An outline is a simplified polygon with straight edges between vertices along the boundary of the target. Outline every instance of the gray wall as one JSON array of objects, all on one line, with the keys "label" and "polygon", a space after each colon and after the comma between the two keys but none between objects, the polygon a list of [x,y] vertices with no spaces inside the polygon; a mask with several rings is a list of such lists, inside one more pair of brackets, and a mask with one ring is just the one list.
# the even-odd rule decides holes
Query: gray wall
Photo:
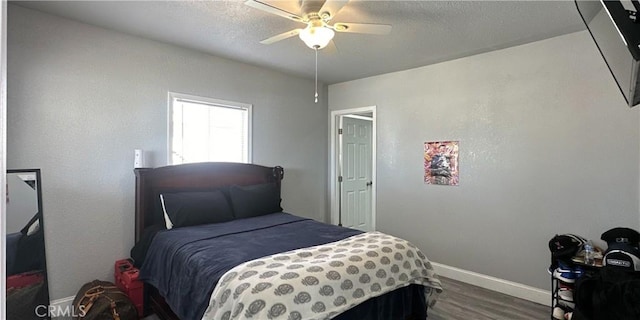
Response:
[{"label": "gray wall", "polygon": [[[377,105],[378,127],[377,161],[378,165],[377,222],[378,229],[410,240],[423,249],[432,261],[541,288],[548,288],[549,240],[554,234],[572,232],[597,240],[603,231],[616,226],[639,227],[639,108],[629,110],[587,32],[580,32],[524,45],[419,68],[329,86],[329,106],[331,110]],[[456,187],[423,184],[423,142],[441,140],[460,140],[460,185]]]},{"label": "gray wall", "polygon": [[173,46],[126,35],[10,5],[8,21],[8,166],[14,168],[42,168],[43,209],[46,223],[45,231],[52,300],[74,295],[82,284],[95,278],[112,279],[114,261],[128,256],[134,237],[134,194],[133,149],[145,149],[152,166],[166,165],[167,125],[167,92],[171,91],[253,104],[253,163],[265,165],[282,165],[285,169],[283,192],[285,210],[320,220],[326,218],[326,187],[327,163],[327,104],[313,104],[313,81],[299,78]]}]

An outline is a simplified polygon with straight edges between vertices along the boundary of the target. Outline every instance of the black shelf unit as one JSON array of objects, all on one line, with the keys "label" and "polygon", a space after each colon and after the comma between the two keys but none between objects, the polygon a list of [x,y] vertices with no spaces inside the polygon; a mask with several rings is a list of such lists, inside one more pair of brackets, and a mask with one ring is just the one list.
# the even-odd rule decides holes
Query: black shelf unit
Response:
[{"label": "black shelf unit", "polygon": [[[560,300],[567,301],[559,298],[560,284],[561,280],[554,277],[552,273],[555,269],[551,271],[550,279],[551,277],[551,310],[550,319],[555,320],[553,316],[553,311],[558,304],[564,305],[569,311],[567,312],[572,312],[574,308],[571,308],[566,305],[560,303]],[[564,264],[568,266],[573,268],[577,267],[581,267],[584,271],[582,276],[589,274],[594,274],[598,272],[602,267],[602,265],[589,265],[571,260],[572,261],[563,261]],[[564,282],[573,289],[575,294],[575,283],[568,283]],[[555,261],[553,257],[551,259],[551,266],[553,266]],[[569,303],[571,303],[575,306],[575,299]]]}]

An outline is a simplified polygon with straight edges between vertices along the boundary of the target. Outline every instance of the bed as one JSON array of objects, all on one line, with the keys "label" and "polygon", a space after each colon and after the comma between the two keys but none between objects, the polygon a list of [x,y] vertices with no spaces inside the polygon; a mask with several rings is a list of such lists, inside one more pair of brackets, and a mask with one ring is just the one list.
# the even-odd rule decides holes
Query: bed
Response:
[{"label": "bed", "polygon": [[[280,189],[284,168],[234,163],[198,163],[136,170],[135,246],[132,250],[132,257],[141,269],[140,276],[145,283],[145,310],[164,319],[263,319],[386,319],[426,319],[428,305],[442,289],[426,257],[408,242],[382,233],[368,233],[318,222],[283,212],[280,206]],[[234,216],[210,223],[201,223],[164,230],[169,226],[165,217],[170,197],[206,194],[211,199],[210,191],[224,194]],[[410,280],[394,283],[391,273],[398,271]],[[348,296],[340,291],[349,277],[353,278]],[[361,250],[367,247],[385,247],[388,251]],[[270,303],[286,296],[290,304]],[[269,212],[255,215],[250,213],[267,207]],[[228,215],[226,210],[216,210],[220,216]],[[375,254],[377,266],[370,261]],[[263,197],[266,187],[270,196]],[[336,261],[342,255],[345,263]],[[361,269],[353,272],[355,263]]]}]

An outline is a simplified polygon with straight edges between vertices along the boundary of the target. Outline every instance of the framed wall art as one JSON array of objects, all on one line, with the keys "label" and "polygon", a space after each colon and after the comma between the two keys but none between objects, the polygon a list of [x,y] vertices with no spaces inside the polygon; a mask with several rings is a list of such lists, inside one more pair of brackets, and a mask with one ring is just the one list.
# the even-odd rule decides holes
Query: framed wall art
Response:
[{"label": "framed wall art", "polygon": [[459,141],[439,141],[435,142],[424,142],[424,180],[425,184],[447,185],[456,186],[459,182],[459,169],[458,165]]}]

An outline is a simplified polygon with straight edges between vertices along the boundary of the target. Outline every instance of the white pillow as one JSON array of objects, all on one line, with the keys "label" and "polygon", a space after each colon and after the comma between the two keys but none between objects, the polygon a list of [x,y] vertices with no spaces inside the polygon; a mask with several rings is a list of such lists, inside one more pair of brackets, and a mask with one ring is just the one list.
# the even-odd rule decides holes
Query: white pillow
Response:
[{"label": "white pillow", "polygon": [[167,213],[164,201],[164,198],[162,194],[160,194],[160,198],[164,215],[164,217],[166,228],[167,230],[172,229],[173,225],[172,221],[171,221],[169,216]]}]

